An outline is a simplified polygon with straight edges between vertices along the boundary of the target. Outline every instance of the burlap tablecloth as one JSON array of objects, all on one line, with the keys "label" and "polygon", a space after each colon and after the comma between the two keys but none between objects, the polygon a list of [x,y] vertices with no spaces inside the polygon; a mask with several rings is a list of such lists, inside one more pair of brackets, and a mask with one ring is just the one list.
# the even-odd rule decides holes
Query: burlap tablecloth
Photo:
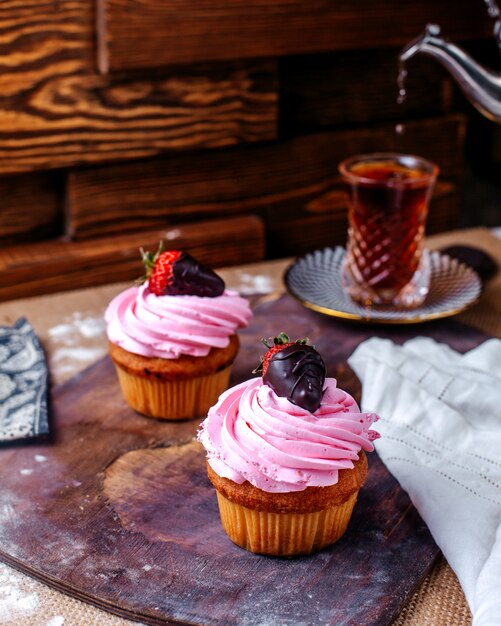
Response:
[{"label": "burlap tablecloth", "polygon": [[[26,315],[41,338],[48,355],[53,382],[59,384],[105,354],[104,326],[101,313],[107,303],[124,285],[112,285],[94,289],[39,297],[0,304],[0,324],[10,324],[21,315]],[[9,626],[124,626],[133,622],[115,616],[65,595],[5,565],[0,563],[0,625]],[[429,574],[392,626],[467,626],[471,621],[471,615],[456,577],[443,558],[439,558]],[[281,279],[287,260],[231,269],[221,272],[229,286],[249,292],[283,291]],[[488,284],[478,304],[459,316],[460,320],[493,336],[501,337],[501,271]],[[490,254],[501,264],[501,241],[485,229],[471,229],[433,237],[428,240],[429,247],[436,248],[462,243],[482,248]]]}]

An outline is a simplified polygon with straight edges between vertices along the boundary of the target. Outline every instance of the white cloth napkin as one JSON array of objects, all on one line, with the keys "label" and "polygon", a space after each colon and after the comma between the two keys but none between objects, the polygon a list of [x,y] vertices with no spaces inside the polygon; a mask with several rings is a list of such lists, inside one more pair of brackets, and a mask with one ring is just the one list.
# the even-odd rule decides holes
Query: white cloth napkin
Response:
[{"label": "white cloth napkin", "polygon": [[388,340],[373,338],[360,344],[348,361],[362,382],[362,406],[364,411],[374,411],[382,417],[376,426],[382,437],[375,444],[381,459],[407,492],[460,581],[472,613],[474,626],[501,626],[501,340],[491,339],[463,355],[429,338],[416,338],[399,347]]}]

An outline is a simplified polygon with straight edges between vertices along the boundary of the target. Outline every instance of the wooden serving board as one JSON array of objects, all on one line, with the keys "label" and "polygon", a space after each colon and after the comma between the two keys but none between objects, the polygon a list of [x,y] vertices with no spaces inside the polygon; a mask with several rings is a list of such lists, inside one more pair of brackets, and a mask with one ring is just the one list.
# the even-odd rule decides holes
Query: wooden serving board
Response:
[{"label": "wooden serving board", "polygon": [[[112,365],[108,357],[53,391],[52,401],[53,441],[39,445],[0,449],[0,559],[60,590],[115,613],[150,624],[180,623],[199,624],[387,624],[400,610],[429,569],[439,552],[428,531],[407,497],[375,454],[370,455],[370,470],[346,535],[335,545],[313,556],[291,559],[270,558],[251,554],[232,544],[220,526],[215,494],[205,474],[203,450],[194,440],[198,422],[160,423],[135,414],[123,403]],[[242,348],[234,367],[233,383],[246,379],[262,353],[259,338],[285,330],[294,337],[309,336],[325,357],[329,374],[338,377],[340,385],[358,396],[359,384],[345,361],[359,342],[371,335],[390,336],[398,342],[418,333],[433,336],[463,351],[478,345],[486,336],[452,321],[439,322],[408,331],[347,325],[306,310],[286,295],[278,300],[264,299],[256,308],[252,325],[242,333]]]}]

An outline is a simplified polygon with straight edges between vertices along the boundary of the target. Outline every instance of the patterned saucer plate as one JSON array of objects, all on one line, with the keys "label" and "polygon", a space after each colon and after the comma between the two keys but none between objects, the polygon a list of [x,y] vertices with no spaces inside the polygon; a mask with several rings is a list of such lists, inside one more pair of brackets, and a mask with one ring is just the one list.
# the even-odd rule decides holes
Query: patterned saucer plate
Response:
[{"label": "patterned saucer plate", "polygon": [[384,308],[368,308],[357,304],[344,292],[341,282],[341,266],[345,253],[344,247],[335,247],[315,251],[298,259],[287,269],[284,279],[288,291],[306,307],[327,315],[340,318],[375,323],[398,324],[411,324],[455,315],[475,303],[481,294],[482,284],[478,274],[470,267],[452,258],[437,251],[424,251],[429,255],[431,270],[430,292],[423,304],[411,310]]}]

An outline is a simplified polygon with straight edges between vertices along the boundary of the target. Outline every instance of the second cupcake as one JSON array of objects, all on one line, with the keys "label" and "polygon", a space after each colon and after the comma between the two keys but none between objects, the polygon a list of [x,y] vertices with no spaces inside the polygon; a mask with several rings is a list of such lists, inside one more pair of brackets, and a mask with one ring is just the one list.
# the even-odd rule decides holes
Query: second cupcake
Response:
[{"label": "second cupcake", "polygon": [[185,251],[159,249],[158,254],[142,253],[147,272],[143,285],[129,288],[114,298],[105,312],[110,354],[116,368],[122,392],[127,403],[138,412],[154,418],[176,420],[203,416],[228,385],[231,365],[237,355],[239,344],[236,330],[247,325],[252,313],[248,302],[237,293],[226,289],[223,280],[210,269],[198,262]]}]

